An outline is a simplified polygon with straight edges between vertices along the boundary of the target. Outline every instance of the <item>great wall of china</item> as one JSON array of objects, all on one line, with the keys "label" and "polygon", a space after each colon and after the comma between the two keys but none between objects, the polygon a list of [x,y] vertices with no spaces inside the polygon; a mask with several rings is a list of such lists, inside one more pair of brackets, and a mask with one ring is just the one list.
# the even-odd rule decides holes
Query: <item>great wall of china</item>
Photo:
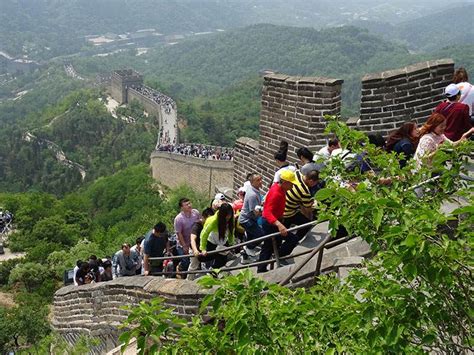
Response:
[{"label": "great wall of china", "polygon": [[[232,183],[234,187],[242,186],[247,173],[251,171],[262,172],[267,187],[274,172],[273,155],[282,139],[289,141],[289,161],[296,161],[295,150],[302,146],[306,146],[313,150],[325,144],[324,130],[326,125],[324,115],[336,115],[340,114],[342,80],[317,77],[297,77],[280,74],[272,74],[264,77],[259,141],[243,137],[236,141],[233,161],[212,161],[209,165],[201,159],[157,152],[152,153],[151,165],[155,176],[168,184],[165,174],[169,171],[169,180],[181,176],[188,176],[194,165],[201,164],[203,184],[209,190],[222,181],[212,179],[212,175],[220,174],[218,166],[226,164],[226,173],[232,171],[232,178],[223,183]],[[125,305],[136,305],[139,301],[158,296],[164,297],[165,303],[174,306],[177,313],[187,318],[196,313],[200,301],[205,293],[193,281],[139,276],[117,279],[111,282],[87,285],[78,287],[68,286],[57,291],[54,298],[53,327],[68,341],[72,343],[82,334],[98,337],[102,342],[90,352],[103,353],[118,345],[118,327],[128,314],[121,307]],[[359,118],[350,120],[348,124],[361,131],[385,134],[406,120],[415,120],[421,124],[442,98],[442,88],[450,82],[454,69],[454,63],[450,58],[420,63],[400,69],[365,76],[362,81],[361,111]],[[360,258],[369,255],[369,247],[357,237],[324,254],[322,271],[337,272],[341,277],[349,268],[360,264]],[[314,263],[308,265],[299,272],[296,285],[303,286],[314,281]],[[265,274],[264,278],[271,282],[277,282],[292,270],[292,265],[278,268]],[[315,227],[309,236],[317,241],[324,232]],[[123,95],[116,84],[114,96]]]}]

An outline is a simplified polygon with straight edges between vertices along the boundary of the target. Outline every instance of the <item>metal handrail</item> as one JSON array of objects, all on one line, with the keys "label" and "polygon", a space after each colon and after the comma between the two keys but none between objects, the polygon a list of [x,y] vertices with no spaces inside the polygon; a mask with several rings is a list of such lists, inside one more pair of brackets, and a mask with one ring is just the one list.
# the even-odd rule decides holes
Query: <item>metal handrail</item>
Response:
[{"label": "metal handrail", "polygon": [[[218,254],[235,249],[239,248],[243,246],[260,242],[276,236],[280,235],[280,232],[276,232],[248,241],[239,243],[232,246],[227,247],[217,250],[207,252],[207,255],[211,255]],[[155,261],[176,260],[185,259],[183,258],[193,257],[193,255],[189,254],[188,255],[184,255],[164,257],[149,257],[148,260]],[[288,229],[289,232],[293,231],[298,230],[305,227],[312,226],[326,222],[326,220],[322,221],[316,220],[310,222],[289,228]]]},{"label": "metal handrail", "polygon": [[310,254],[306,257],[306,259],[301,262],[284,280],[279,283],[279,285],[283,286],[287,284],[314,256],[324,248],[327,242],[331,239],[331,235],[329,233],[318,246],[314,248],[313,249]]},{"label": "metal handrail", "polygon": [[[224,267],[219,269],[220,272],[234,271],[236,270],[245,269],[261,265],[273,263],[277,262],[276,258],[272,259],[246,264],[243,264],[238,266],[228,267]],[[350,240],[352,237],[344,237],[342,238],[334,239],[329,241],[324,244],[324,249],[329,249],[339,245]],[[280,260],[284,260],[294,258],[308,254],[312,252],[315,248],[319,248],[319,244],[317,247],[305,250],[301,252],[295,254],[291,254],[280,258]],[[214,270],[195,270],[189,271],[180,271],[179,274],[201,274],[212,273]],[[164,272],[153,273],[154,276],[168,275],[172,275],[177,274],[176,270],[167,272],[163,271]]]}]

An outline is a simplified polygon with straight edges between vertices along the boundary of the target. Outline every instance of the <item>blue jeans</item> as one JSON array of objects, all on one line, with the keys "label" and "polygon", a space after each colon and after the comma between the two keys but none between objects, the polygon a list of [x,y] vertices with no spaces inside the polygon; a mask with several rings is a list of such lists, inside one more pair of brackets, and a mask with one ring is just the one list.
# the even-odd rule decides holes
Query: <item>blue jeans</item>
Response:
[{"label": "blue jeans", "polygon": [[[190,259],[189,257],[185,257],[187,258],[180,259],[179,263],[181,272],[182,271],[187,271],[189,267],[190,263]],[[185,255],[183,248],[181,246],[177,246],[176,248],[176,252],[178,256]],[[188,255],[187,253],[186,255]]]},{"label": "blue jeans", "polygon": [[[249,241],[263,236],[264,234],[263,228],[257,223],[257,221],[250,220],[239,224],[244,228],[246,232],[247,240],[245,241]],[[261,243],[262,242],[258,242],[256,243],[248,244],[246,248],[253,249]]]}]

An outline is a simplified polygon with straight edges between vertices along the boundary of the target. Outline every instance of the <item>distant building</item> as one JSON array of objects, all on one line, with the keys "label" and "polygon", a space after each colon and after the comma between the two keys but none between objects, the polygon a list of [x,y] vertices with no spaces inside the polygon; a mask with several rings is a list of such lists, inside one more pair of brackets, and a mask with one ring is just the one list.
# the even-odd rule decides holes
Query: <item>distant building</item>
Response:
[{"label": "distant building", "polygon": [[112,73],[111,84],[111,94],[114,99],[121,104],[128,102],[128,94],[127,89],[133,87],[141,87],[143,84],[143,78],[141,74],[132,69],[127,69],[123,70],[117,70]]}]

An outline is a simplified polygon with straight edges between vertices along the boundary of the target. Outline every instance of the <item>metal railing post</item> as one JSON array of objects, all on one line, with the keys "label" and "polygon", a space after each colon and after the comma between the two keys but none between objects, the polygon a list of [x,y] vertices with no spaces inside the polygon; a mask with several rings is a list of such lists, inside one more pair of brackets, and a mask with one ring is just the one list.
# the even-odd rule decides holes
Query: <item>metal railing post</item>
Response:
[{"label": "metal railing post", "polygon": [[319,276],[320,275],[322,262],[324,250],[326,248],[322,248],[319,253],[318,256],[315,272],[315,276]]},{"label": "metal railing post", "polygon": [[313,249],[313,250],[306,258],[306,259],[301,262],[284,280],[279,283],[279,285],[284,286],[290,282],[293,278],[320,250],[324,248],[327,242],[331,239],[331,235],[329,234],[325,236],[325,237],[317,247]]},{"label": "metal railing post", "polygon": [[[280,262],[278,248],[276,238],[277,237],[273,236],[270,238],[272,239],[272,243],[275,257],[276,263],[277,268],[280,267]],[[273,267],[273,264],[272,265]]]}]

